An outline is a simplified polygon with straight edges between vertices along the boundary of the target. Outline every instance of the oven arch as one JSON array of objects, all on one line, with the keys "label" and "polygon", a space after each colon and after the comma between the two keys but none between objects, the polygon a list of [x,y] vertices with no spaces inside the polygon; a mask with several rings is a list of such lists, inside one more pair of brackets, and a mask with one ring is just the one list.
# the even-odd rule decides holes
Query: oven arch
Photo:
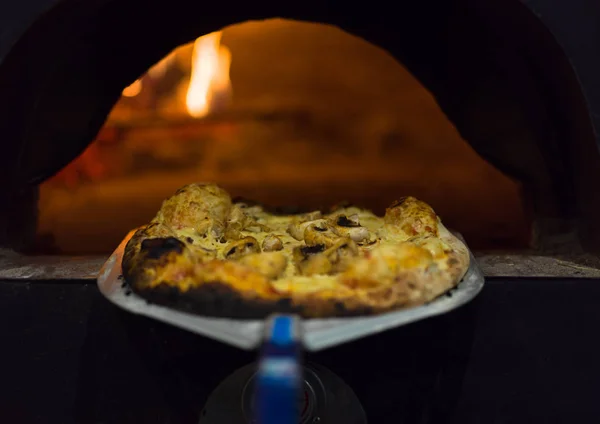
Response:
[{"label": "oven arch", "polygon": [[[394,14],[384,2],[371,3],[369,10],[347,8],[343,10],[321,2],[285,5],[268,1],[236,6],[216,2],[205,4],[183,0],[173,0],[167,5],[157,2],[98,0],[84,3],[70,0],[51,3],[37,0],[37,17],[28,10],[28,17],[5,33],[8,43],[0,44],[0,109],[6,117],[0,124],[5,140],[0,166],[5,184],[13,189],[39,183],[75,158],[94,138],[123,88],[175,47],[230,24],[251,20],[279,17],[333,24],[386,50],[398,60],[433,94],[440,106],[475,150],[499,169],[522,182],[531,200],[542,248],[577,232],[587,247],[600,243],[600,229],[594,217],[600,210],[600,196],[592,189],[600,177],[600,158],[593,128],[595,91],[582,91],[581,73],[577,73],[556,37],[562,35],[563,47],[568,39],[551,19],[554,35],[526,5],[516,0],[480,3],[470,0],[403,3],[403,14]],[[131,49],[131,45],[141,40],[146,48]]]}]

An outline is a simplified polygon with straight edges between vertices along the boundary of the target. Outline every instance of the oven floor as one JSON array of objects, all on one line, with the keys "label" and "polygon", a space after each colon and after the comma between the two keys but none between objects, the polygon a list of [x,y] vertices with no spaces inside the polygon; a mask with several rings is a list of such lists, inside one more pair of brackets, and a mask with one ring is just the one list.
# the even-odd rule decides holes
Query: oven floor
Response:
[{"label": "oven floor", "polygon": [[[489,278],[483,292],[474,302],[452,313],[307,356],[308,360],[324,365],[344,379],[353,389],[365,408],[370,423],[548,423],[595,422],[600,413],[597,396],[600,391],[600,345],[596,336],[600,322],[600,279],[499,279]],[[29,282],[0,280],[0,323],[2,342],[0,361],[4,365],[0,386],[0,422],[14,423],[177,424],[197,423],[199,412],[211,391],[231,372],[255,360],[255,352],[244,352],[150,320],[124,313],[103,299],[93,283],[81,281],[47,281]]]}]

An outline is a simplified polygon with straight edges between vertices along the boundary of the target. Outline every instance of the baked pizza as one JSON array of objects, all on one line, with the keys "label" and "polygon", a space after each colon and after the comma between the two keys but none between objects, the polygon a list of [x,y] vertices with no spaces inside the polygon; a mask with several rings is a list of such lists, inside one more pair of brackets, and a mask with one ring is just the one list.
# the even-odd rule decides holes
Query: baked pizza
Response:
[{"label": "baked pizza", "polygon": [[328,317],[369,315],[422,304],[432,300],[456,286],[469,268],[469,253],[465,245],[446,229],[431,207],[413,197],[404,197],[391,204],[382,218],[363,208],[345,205],[336,207],[327,212],[316,211],[302,214],[284,214],[272,212],[259,205],[233,201],[228,193],[217,185],[197,183],[185,186],[165,201],[151,223],[138,229],[126,245],[122,263],[125,280],[134,292],[151,302],[202,315],[235,318],[261,318],[273,313],[296,313],[305,317]]}]

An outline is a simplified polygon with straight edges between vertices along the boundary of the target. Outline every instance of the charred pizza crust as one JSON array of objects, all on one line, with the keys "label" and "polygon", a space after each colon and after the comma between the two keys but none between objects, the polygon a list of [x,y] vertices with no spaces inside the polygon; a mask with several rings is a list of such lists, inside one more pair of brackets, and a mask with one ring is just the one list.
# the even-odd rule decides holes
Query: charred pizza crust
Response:
[{"label": "charred pizza crust", "polygon": [[201,315],[234,318],[261,318],[275,312],[296,313],[305,317],[330,317],[370,315],[426,303],[454,287],[464,275],[469,265],[469,254],[465,245],[445,228],[430,206],[412,197],[403,198],[391,204],[383,218],[353,206],[338,207],[326,215],[318,212],[296,215],[273,215],[260,206],[233,202],[225,191],[213,184],[190,184],[165,201],[153,222],[136,231],[126,246],[122,263],[124,276],[134,292],[152,302]]}]

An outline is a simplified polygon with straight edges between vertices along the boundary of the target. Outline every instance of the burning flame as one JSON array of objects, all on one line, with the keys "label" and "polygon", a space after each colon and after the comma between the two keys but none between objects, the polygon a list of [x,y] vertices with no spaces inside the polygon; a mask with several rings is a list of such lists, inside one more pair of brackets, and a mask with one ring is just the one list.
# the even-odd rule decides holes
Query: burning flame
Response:
[{"label": "burning flame", "polygon": [[[185,104],[188,114],[193,117],[199,118],[205,116],[213,110],[222,106],[231,98],[231,83],[229,74],[231,61],[231,51],[226,47],[221,45],[222,32],[218,31],[198,38],[194,42],[191,58],[191,74],[185,100]],[[150,68],[147,75],[152,79],[159,79],[164,75],[176,56],[176,50]],[[147,81],[141,77],[124,89],[121,94],[126,97],[135,97],[139,95]]]},{"label": "burning flame", "polygon": [[228,100],[231,93],[231,83],[229,75],[229,70],[231,62],[231,51],[220,44],[222,32],[215,32],[196,39],[192,55],[192,70],[186,97],[186,107],[189,114],[194,117],[203,117],[216,107]]}]

